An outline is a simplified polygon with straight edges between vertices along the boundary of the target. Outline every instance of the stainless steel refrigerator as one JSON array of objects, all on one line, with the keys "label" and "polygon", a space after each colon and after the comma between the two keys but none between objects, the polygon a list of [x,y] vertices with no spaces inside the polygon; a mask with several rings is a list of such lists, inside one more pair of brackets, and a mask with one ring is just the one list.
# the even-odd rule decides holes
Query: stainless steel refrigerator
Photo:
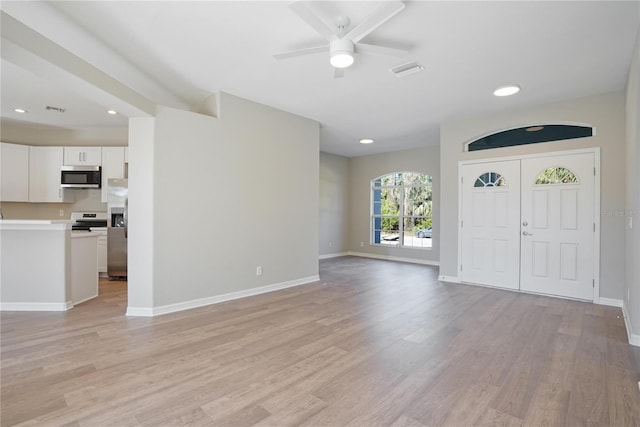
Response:
[{"label": "stainless steel refrigerator", "polygon": [[127,275],[127,226],[128,192],[128,179],[108,179],[108,197],[107,206],[108,222],[107,235],[108,239],[107,268],[107,272],[110,279],[126,279]]}]

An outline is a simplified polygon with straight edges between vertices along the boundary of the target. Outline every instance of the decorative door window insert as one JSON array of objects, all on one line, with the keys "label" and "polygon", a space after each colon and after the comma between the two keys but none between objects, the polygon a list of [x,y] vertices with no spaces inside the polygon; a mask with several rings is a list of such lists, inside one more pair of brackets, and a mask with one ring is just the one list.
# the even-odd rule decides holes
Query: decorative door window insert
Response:
[{"label": "decorative door window insert", "polygon": [[478,188],[485,187],[496,187],[507,186],[506,180],[497,172],[486,172],[479,176],[474,183],[474,187]]},{"label": "decorative door window insert", "polygon": [[540,172],[536,178],[535,183],[536,185],[559,184],[578,184],[579,182],[576,176],[570,169],[562,167],[550,167]]}]

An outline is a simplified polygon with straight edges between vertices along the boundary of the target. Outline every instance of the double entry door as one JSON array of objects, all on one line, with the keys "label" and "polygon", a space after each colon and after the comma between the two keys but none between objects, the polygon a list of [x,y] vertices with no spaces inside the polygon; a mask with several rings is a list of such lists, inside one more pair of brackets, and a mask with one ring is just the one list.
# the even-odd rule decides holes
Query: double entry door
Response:
[{"label": "double entry door", "polygon": [[461,281],[537,293],[589,300],[594,298],[594,265],[599,262],[594,251],[595,239],[594,204],[595,198],[595,154],[591,152],[461,165],[461,172]]}]

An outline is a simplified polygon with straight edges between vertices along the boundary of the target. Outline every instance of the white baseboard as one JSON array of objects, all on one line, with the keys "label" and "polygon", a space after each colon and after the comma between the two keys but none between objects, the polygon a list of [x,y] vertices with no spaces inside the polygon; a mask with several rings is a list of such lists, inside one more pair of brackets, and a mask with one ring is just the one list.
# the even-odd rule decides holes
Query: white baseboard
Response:
[{"label": "white baseboard", "polygon": [[600,305],[602,305],[616,307],[623,307],[623,301],[618,299],[606,298],[601,297],[596,301],[593,302]]},{"label": "white baseboard", "polygon": [[0,311],[66,311],[73,307],[73,303],[70,301],[63,303],[49,303],[27,302],[14,302],[16,303],[6,302],[0,303]]},{"label": "white baseboard", "polygon": [[438,278],[439,281],[447,282],[452,283],[461,283],[460,279],[456,276],[452,276],[440,275]]},{"label": "white baseboard", "polygon": [[340,253],[324,254],[319,256],[319,259],[327,259],[339,257],[346,256],[350,253],[346,252],[342,252]]},{"label": "white baseboard", "polygon": [[135,317],[154,317],[153,308],[139,307],[134,307],[128,306],[126,312],[126,316]]},{"label": "white baseboard", "polygon": [[628,312],[627,311],[626,306],[623,301],[621,306],[625,323],[625,325],[627,332],[629,344],[635,346],[640,346],[640,335],[636,334],[634,334],[630,325],[629,320]]},{"label": "white baseboard", "polygon": [[379,259],[383,260],[403,262],[419,264],[426,265],[438,266],[441,264],[437,261],[417,259],[391,256],[372,254],[368,253],[352,252],[347,252],[345,255],[361,257]]},{"label": "white baseboard", "polygon": [[151,317],[200,307],[219,303],[285,289],[313,282],[319,281],[319,275],[308,277],[250,289],[209,297],[149,308],[143,307],[128,307],[126,314],[128,316]]}]

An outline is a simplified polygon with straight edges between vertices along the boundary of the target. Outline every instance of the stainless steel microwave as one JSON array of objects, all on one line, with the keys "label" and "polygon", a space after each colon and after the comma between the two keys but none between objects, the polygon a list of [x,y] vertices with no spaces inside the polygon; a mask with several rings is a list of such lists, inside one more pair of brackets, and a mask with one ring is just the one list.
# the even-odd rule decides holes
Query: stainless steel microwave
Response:
[{"label": "stainless steel microwave", "polygon": [[61,171],[61,187],[66,188],[101,188],[101,166],[62,166]]}]

